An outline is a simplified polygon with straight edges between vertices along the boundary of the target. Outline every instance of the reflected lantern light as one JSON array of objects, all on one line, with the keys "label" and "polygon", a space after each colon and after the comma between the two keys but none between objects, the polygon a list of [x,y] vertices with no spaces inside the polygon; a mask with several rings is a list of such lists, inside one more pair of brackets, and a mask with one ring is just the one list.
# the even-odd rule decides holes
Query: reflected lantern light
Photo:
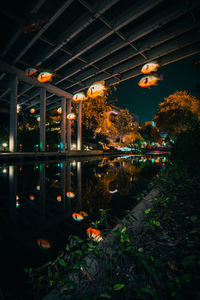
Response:
[{"label": "reflected lantern light", "polygon": [[30,111],[31,114],[35,113],[35,109],[33,108],[31,108]]}]

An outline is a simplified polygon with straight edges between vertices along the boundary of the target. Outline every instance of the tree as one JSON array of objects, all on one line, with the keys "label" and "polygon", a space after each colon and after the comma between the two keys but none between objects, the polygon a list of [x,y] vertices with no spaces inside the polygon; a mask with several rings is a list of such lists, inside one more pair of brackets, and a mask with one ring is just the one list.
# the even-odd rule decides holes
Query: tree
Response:
[{"label": "tree", "polygon": [[116,118],[116,120],[115,125],[118,131],[120,138],[120,142],[121,142],[124,135],[129,133],[129,132],[133,130],[133,124],[134,122],[132,114],[130,113],[128,109],[121,109]]},{"label": "tree", "polygon": [[129,133],[123,137],[123,142],[127,144],[137,143],[138,145],[139,141],[144,141],[144,140],[139,132],[135,131]]},{"label": "tree", "polygon": [[196,97],[192,96],[186,91],[178,91],[166,98],[163,99],[166,100],[159,104],[159,110],[154,118],[154,120],[159,129],[162,130],[167,131],[170,136],[173,137],[179,132],[188,128],[194,120],[198,120],[200,117],[200,108],[198,99]]},{"label": "tree", "polygon": [[160,135],[157,128],[153,127],[152,126],[149,122],[147,122],[145,123],[140,125],[140,128],[139,126],[138,131],[141,135],[144,140],[148,143],[150,143],[155,142],[160,140]]}]

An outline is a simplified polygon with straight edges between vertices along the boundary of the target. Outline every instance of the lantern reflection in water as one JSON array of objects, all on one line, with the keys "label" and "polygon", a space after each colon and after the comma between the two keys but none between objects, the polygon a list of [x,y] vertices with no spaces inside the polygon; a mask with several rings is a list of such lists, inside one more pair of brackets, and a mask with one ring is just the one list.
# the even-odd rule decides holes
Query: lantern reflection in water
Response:
[{"label": "lantern reflection in water", "polygon": [[51,246],[49,242],[47,240],[43,239],[41,239],[41,238],[37,240],[37,244],[40,248],[45,249],[49,249]]},{"label": "lantern reflection in water", "polygon": [[72,192],[67,192],[67,194],[66,194],[68,198],[74,198],[75,196],[76,195]]},{"label": "lantern reflection in water", "polygon": [[91,238],[96,241],[99,242],[104,238],[102,237],[100,231],[94,228],[90,227],[86,230],[86,231],[89,238]]},{"label": "lantern reflection in water", "polygon": [[83,214],[78,213],[74,213],[73,212],[72,217],[75,221],[81,221],[85,218],[81,215]]},{"label": "lantern reflection in water", "polygon": [[61,196],[59,196],[61,195],[57,196],[57,201],[60,202],[61,202]]}]

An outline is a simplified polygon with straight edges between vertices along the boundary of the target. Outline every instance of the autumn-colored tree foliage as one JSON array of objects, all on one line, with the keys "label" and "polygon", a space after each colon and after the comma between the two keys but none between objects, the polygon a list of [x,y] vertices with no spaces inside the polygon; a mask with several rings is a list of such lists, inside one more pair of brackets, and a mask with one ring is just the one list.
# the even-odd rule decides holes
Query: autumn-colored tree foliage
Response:
[{"label": "autumn-colored tree foliage", "polygon": [[123,142],[127,144],[136,143],[138,143],[140,141],[144,141],[144,140],[139,132],[135,131],[129,133],[123,137]]},{"label": "autumn-colored tree foliage", "polygon": [[133,130],[134,125],[133,124],[134,122],[132,114],[130,113],[128,109],[121,109],[116,118],[116,120],[115,125],[118,131],[118,133],[120,137],[120,142],[121,142],[124,135],[129,133],[129,132]]},{"label": "autumn-colored tree foliage", "polygon": [[164,101],[159,104],[159,110],[154,118],[156,124],[160,130],[167,131],[169,135],[173,137],[179,132],[187,129],[194,120],[198,120],[200,117],[200,109],[199,100],[195,97],[191,95],[186,91],[176,91],[175,93],[164,99]]}]

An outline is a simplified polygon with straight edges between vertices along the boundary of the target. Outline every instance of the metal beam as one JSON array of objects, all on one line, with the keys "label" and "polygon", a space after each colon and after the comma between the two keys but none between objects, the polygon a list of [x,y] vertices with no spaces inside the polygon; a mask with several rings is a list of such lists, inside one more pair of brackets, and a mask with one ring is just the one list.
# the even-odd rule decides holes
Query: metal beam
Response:
[{"label": "metal beam", "polygon": [[[149,60],[155,60],[167,54],[168,53],[173,52],[188,45],[192,44],[198,41],[199,41],[200,37],[197,33],[188,33],[176,39],[174,39],[169,42],[162,44],[149,52],[148,54]],[[113,76],[120,73],[120,74],[126,72],[131,69],[141,66],[145,63],[145,60],[141,57],[136,57],[132,59],[129,59],[128,61],[117,66],[112,69],[112,75],[111,77],[107,76],[106,78],[104,74],[99,74],[99,75],[95,77],[95,81],[103,80],[107,80],[111,78]],[[94,81],[94,79],[90,79],[85,81],[85,88],[88,88]],[[75,93],[80,91],[84,89],[83,88],[82,89],[76,87],[72,89],[72,93]],[[116,79],[115,82],[119,82]]]},{"label": "metal beam", "polygon": [[[152,48],[157,46],[171,39],[175,38],[184,33],[194,28],[198,28],[200,25],[200,21],[195,24],[190,20],[189,19],[189,23],[187,19],[180,23],[172,26],[162,31],[162,36],[159,32],[147,38],[142,40],[142,42],[138,42],[138,48],[142,52],[149,50]],[[66,85],[62,84],[59,88],[66,89],[70,88],[72,87],[80,82],[82,82],[101,73],[101,72],[106,70],[130,59],[134,57],[138,54],[135,52],[130,48],[128,48],[116,55],[114,55],[110,58],[109,58],[102,63],[98,65],[100,67],[100,71],[98,71],[94,73],[94,71],[90,69],[76,76],[74,82],[71,84],[66,86]]]},{"label": "metal beam", "polygon": [[16,152],[17,150],[17,99],[18,83],[18,79],[16,75],[12,76],[10,84],[10,120],[9,139],[9,151],[12,152]]},{"label": "metal beam", "polygon": [[82,102],[81,100],[78,104],[78,109],[77,124],[77,150],[82,150]]},{"label": "metal beam", "polygon": [[[104,13],[115,4],[120,1],[118,0],[110,0],[109,2],[106,0],[100,0],[102,1],[98,3],[98,13],[94,13],[93,15],[89,14],[84,14],[86,15],[82,16],[74,23],[64,32],[63,32],[61,36],[57,39],[58,41],[52,50],[47,50],[39,60],[39,62],[37,58],[37,60],[36,66],[39,66],[53,55],[65,45],[69,42],[75,37],[82,31],[90,25],[100,16]],[[96,10],[96,5],[94,5],[93,9]]]},{"label": "metal beam", "polygon": [[39,38],[60,16],[72,3],[75,0],[67,0],[56,12],[45,25],[24,48],[14,60],[13,63],[14,64],[20,60],[23,56],[30,48]]},{"label": "metal beam", "polygon": [[44,88],[40,88],[40,147],[40,151],[45,151],[46,149],[46,90]]},{"label": "metal beam", "polygon": [[145,13],[149,11],[156,6],[164,1],[165,0],[159,0],[151,1],[153,0],[148,0],[144,2],[139,6],[138,7],[138,3],[135,4],[120,15],[118,16],[116,21],[113,24],[113,29],[111,30],[107,29],[107,28],[103,30],[101,29],[95,33],[87,39],[81,43],[74,49],[74,53],[73,57],[66,61],[61,60],[54,68],[54,70],[58,71],[59,70],[93,47],[101,42],[111,35],[131,22],[135,20]]},{"label": "metal beam", "polygon": [[62,111],[61,116],[61,152],[64,152],[66,149],[66,98],[62,97],[61,102],[61,107]]},{"label": "metal beam", "polygon": [[[67,149],[68,151],[71,150],[71,120],[67,119]],[[71,114],[71,100],[68,100],[67,105],[67,116],[70,112]]]},{"label": "metal beam", "polygon": [[[135,27],[133,32],[128,35],[128,40],[132,43],[150,33],[151,33],[157,29],[170,22],[183,15],[188,12],[188,7],[183,5],[181,7],[175,3],[175,7],[173,6],[159,13],[159,17],[157,18],[153,17],[148,19],[144,23],[140,25]],[[109,55],[112,59],[111,55],[115,52],[119,50],[128,45],[122,41],[117,40],[111,43],[105,47],[100,49],[96,51],[88,58],[88,62],[85,66],[75,67],[65,72],[65,76],[62,76],[62,79],[57,81],[55,84],[56,85],[67,79],[95,63],[103,59]],[[193,0],[190,4],[190,10],[195,8],[199,6],[199,0]],[[62,59],[58,64],[62,64]],[[159,35],[162,37],[162,34]],[[142,47],[139,48],[142,50]],[[137,52],[134,53],[137,54]]]},{"label": "metal beam", "polygon": [[55,94],[60,97],[61,96],[68,98],[66,99],[71,99],[72,97],[72,95],[50,84],[46,83],[41,83],[34,78],[28,77],[24,74],[24,72],[14,66],[11,65],[1,60],[0,61],[0,70],[6,73],[12,74],[17,76],[19,80],[21,80],[31,85],[33,85],[37,87],[42,87],[44,88],[51,93]]}]

